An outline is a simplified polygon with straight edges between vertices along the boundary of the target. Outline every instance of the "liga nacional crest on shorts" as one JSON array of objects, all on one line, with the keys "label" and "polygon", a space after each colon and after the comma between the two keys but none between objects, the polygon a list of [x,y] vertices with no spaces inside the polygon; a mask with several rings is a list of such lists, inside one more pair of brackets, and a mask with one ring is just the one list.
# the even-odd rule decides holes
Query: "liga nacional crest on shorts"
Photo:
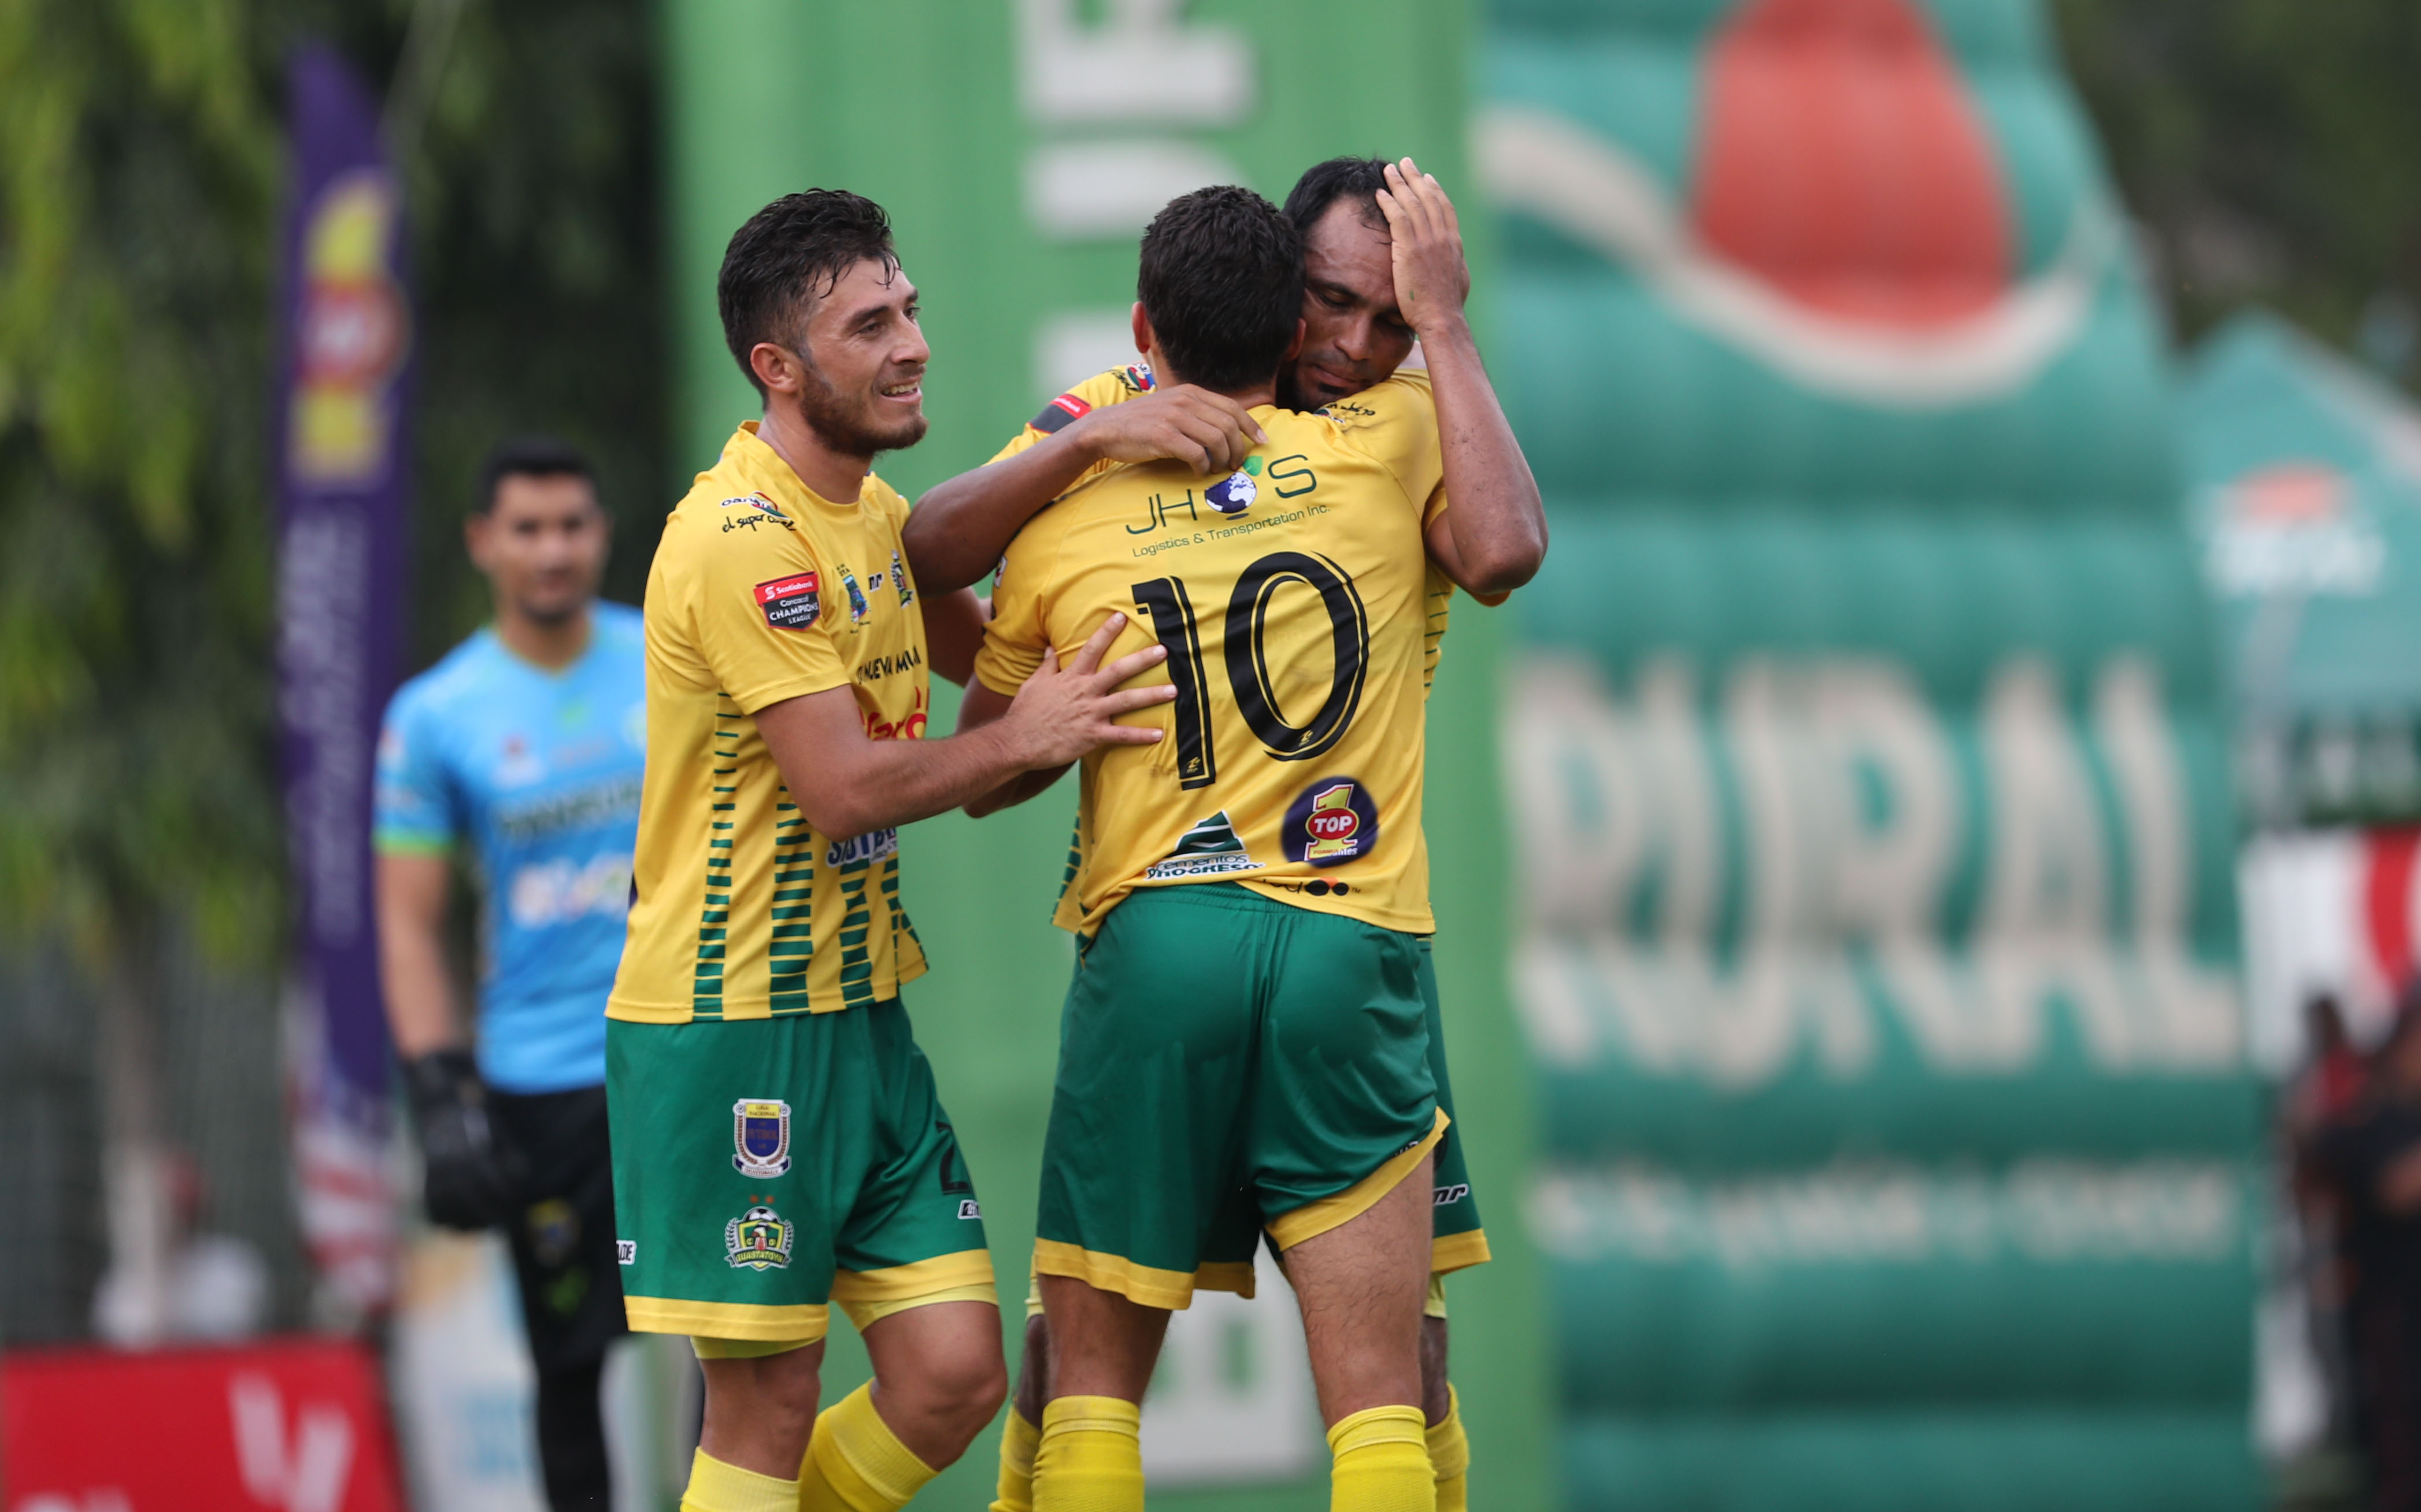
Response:
[{"label": "liga nacional crest on shorts", "polygon": [[734,1167],[743,1176],[757,1180],[780,1177],[790,1168],[789,1144],[790,1112],[788,1102],[773,1099],[742,1099],[733,1103]]},{"label": "liga nacional crest on shorts", "polygon": [[728,1262],[733,1267],[760,1270],[788,1268],[794,1240],[794,1227],[769,1206],[758,1205],[726,1224],[726,1240]]}]

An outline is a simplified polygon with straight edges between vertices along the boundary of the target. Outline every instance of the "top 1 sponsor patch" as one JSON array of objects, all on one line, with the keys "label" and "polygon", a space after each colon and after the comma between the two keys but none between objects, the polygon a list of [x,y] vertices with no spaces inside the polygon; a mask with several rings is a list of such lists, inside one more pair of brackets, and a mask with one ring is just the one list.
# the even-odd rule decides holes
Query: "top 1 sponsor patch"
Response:
[{"label": "top 1 sponsor patch", "polygon": [[773,628],[789,630],[805,630],[816,624],[820,613],[820,580],[818,572],[806,571],[756,585],[754,593],[768,624]]}]

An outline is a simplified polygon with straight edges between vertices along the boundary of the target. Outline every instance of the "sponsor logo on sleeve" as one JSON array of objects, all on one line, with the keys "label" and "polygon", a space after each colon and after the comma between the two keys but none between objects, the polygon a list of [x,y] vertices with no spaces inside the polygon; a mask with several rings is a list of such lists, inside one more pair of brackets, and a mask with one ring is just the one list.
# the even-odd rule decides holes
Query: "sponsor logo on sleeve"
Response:
[{"label": "sponsor logo on sleeve", "polygon": [[1433,1206],[1441,1208],[1450,1206],[1462,1200],[1470,1194],[1469,1183],[1455,1183],[1433,1188]]},{"label": "sponsor logo on sleeve", "polygon": [[820,579],[818,572],[806,571],[756,585],[754,593],[768,624],[776,629],[803,631],[815,625],[820,615]]},{"label": "sponsor logo on sleeve", "polygon": [[1291,803],[1281,829],[1282,843],[1288,861],[1318,866],[1334,865],[1369,854],[1380,836],[1376,808],[1363,785],[1351,777],[1330,777],[1312,784]]},{"label": "sponsor logo on sleeve", "polygon": [[961,1199],[959,1205],[958,1218],[961,1221],[980,1221],[982,1216],[979,1201],[971,1198]]},{"label": "sponsor logo on sleeve", "polygon": [[790,1110],[788,1102],[777,1099],[740,1099],[733,1104],[734,1168],[750,1178],[777,1178],[790,1169]]},{"label": "sponsor logo on sleeve", "polygon": [[622,1266],[630,1266],[635,1264],[637,1247],[635,1240],[626,1239],[617,1239],[616,1244],[617,1263]]},{"label": "sponsor logo on sleeve", "polygon": [[730,1221],[726,1226],[725,1239],[728,1263],[733,1267],[759,1270],[788,1269],[795,1239],[794,1226],[769,1206],[759,1205],[749,1208],[744,1214]]},{"label": "sponsor logo on sleeve", "polygon": [[1055,432],[1089,413],[1093,406],[1074,393],[1063,393],[1044,407],[1031,423],[1032,428],[1047,434]]}]

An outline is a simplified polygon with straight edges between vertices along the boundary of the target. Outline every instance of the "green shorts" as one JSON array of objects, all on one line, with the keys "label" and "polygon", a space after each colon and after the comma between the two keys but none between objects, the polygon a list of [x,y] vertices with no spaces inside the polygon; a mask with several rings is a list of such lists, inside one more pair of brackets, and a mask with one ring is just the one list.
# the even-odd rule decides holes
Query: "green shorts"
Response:
[{"label": "green shorts", "polygon": [[[1447,1068],[1440,997],[1429,938],[1420,937],[1418,977],[1429,1037],[1428,1062],[1440,1106],[1450,1120],[1437,1146],[1434,1167],[1432,1273],[1441,1274],[1488,1262],[1491,1255],[1470,1178]],[[1445,1316],[1441,1298],[1433,1300],[1432,1316]]]},{"label": "green shorts", "polygon": [[1063,1012],[1059,1066],[1045,1146],[1035,1259],[1039,1273],[1076,1277],[1154,1307],[1184,1308],[1197,1286],[1251,1294],[1253,1254],[1264,1228],[1281,1251],[1359,1215],[1416,1167],[1447,1123],[1432,1080],[1419,937],[1269,899],[1229,882],[1142,889],[1117,904],[1082,953]]},{"label": "green shorts", "polygon": [[608,1022],[607,1054],[617,1244],[629,1324],[634,1330],[765,1343],[805,1344],[824,1336],[833,1301],[865,1320],[910,1302],[992,1286],[992,1273],[976,1193],[905,1011],[896,999],[837,1012],[687,1024]]}]

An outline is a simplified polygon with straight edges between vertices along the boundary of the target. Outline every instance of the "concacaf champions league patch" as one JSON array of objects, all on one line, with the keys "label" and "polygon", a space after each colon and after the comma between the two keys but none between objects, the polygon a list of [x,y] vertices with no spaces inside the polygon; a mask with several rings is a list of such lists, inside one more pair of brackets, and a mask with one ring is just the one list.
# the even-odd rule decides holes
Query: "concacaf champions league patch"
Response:
[{"label": "concacaf champions league patch", "polygon": [[756,585],[754,594],[768,624],[776,629],[803,631],[814,626],[820,615],[820,580],[818,572],[806,571]]},{"label": "concacaf champions league patch", "polygon": [[774,1099],[742,1099],[733,1104],[735,1167],[742,1176],[755,1179],[778,1177],[789,1170],[790,1112],[788,1102]]}]

